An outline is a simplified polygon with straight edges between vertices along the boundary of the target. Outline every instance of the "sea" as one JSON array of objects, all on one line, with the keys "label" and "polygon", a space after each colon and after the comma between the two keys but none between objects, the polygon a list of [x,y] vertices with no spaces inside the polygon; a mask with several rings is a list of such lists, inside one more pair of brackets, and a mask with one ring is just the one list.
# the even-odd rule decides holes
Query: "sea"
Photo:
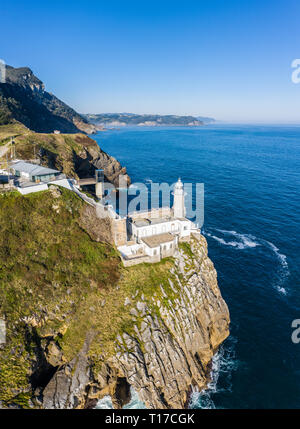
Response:
[{"label": "sea", "polygon": [[[169,127],[144,127],[112,129],[92,136],[102,149],[118,159],[122,165],[126,166],[133,183],[165,182],[172,184],[180,177],[183,182],[194,183],[204,183],[204,222],[202,231],[208,242],[208,251],[217,271],[220,290],[229,308],[231,320],[230,335],[213,358],[211,381],[204,392],[194,391],[191,397],[190,408],[254,409],[259,408],[300,408],[300,343],[292,342],[293,321],[300,318],[300,254],[299,250],[300,180],[300,126],[216,124],[193,128]],[[136,392],[132,391],[132,400],[126,408],[145,408]],[[111,398],[107,397],[98,402],[97,408],[111,408]]]}]

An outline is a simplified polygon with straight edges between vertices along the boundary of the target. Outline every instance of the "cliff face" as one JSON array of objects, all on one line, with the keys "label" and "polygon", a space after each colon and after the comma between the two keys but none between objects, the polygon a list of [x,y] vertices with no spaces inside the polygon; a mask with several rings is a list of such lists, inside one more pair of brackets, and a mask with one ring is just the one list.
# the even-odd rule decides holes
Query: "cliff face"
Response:
[{"label": "cliff face", "polygon": [[191,386],[197,386],[201,391],[209,381],[210,364],[211,360],[218,347],[229,334],[229,315],[227,306],[221,296],[217,283],[217,275],[212,263],[207,256],[207,248],[204,236],[200,236],[192,240],[190,251],[186,252],[187,245],[183,246],[179,252],[168,277],[169,288],[158,283],[151,300],[143,294],[137,298],[133,296],[125,297],[126,311],[130,313],[134,324],[131,332],[119,332],[115,344],[115,354],[106,360],[99,371],[95,372],[86,357],[90,339],[87,335],[82,349],[78,355],[71,363],[61,367],[43,391],[43,408],[69,408],[88,405],[92,399],[108,394],[112,396],[113,403],[116,408],[121,407],[131,399],[129,386],[133,386],[140,398],[148,408],[184,408],[187,404]]},{"label": "cliff face", "polygon": [[[148,408],[182,408],[186,405],[191,385],[197,386],[201,390],[208,382],[211,360],[218,347],[229,334],[229,315],[227,307],[221,296],[217,283],[217,275],[213,265],[207,255],[207,249],[204,237],[200,236],[191,242],[191,252],[186,253],[181,249],[176,258],[174,267],[171,271],[169,280],[170,290],[166,291],[164,287],[160,285],[160,293],[155,293],[150,304],[141,299],[131,311],[137,323],[134,327],[135,335],[121,334],[118,338],[117,353],[112,363],[139,394],[140,399],[144,401]],[[151,307],[157,310],[152,312]]]},{"label": "cliff face", "polygon": [[[130,400],[130,385],[135,389],[148,408],[183,408],[187,403],[190,390],[193,385],[201,389],[208,383],[211,358],[229,333],[229,312],[218,288],[216,270],[207,255],[206,239],[199,234],[188,243],[182,243],[175,258],[167,258],[156,264],[143,264],[127,268],[122,267],[118,256],[110,245],[110,226],[104,218],[93,221],[93,211],[69,191],[52,189],[47,192],[24,197],[12,195],[0,198],[0,213],[2,273],[0,279],[0,318],[6,321],[7,340],[0,350],[0,399],[4,407],[73,408],[93,407],[99,398],[110,394],[115,407],[120,408]],[[18,212],[18,224],[14,221]],[[22,252],[23,247],[31,251]]]},{"label": "cliff face", "polygon": [[[82,178],[94,176],[96,169],[103,169],[107,181],[112,183],[118,188],[120,175],[126,175],[126,168],[121,165],[116,159],[105,152],[99,147],[96,141],[83,134],[45,134],[33,132],[18,123],[4,126],[0,126],[0,143],[7,141],[9,145],[10,137],[14,137],[15,145],[16,157],[22,159],[29,160],[39,158],[42,164],[63,172],[69,177],[77,178]],[[128,177],[128,184],[131,182]]]},{"label": "cliff face", "polygon": [[6,83],[0,83],[0,124],[6,124],[14,120],[19,121],[32,130],[37,132],[50,133],[56,130],[66,133],[76,133],[82,131],[89,134],[96,132],[96,127],[88,122],[84,117],[80,115],[70,107],[52,94],[47,92],[44,85],[33,73],[28,67],[14,68],[10,66],[6,66]]}]

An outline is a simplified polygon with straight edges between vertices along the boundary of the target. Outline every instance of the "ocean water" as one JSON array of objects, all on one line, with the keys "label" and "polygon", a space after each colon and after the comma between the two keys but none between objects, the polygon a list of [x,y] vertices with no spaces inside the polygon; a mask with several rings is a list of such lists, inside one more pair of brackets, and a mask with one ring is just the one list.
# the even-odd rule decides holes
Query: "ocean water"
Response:
[{"label": "ocean water", "polygon": [[[205,219],[203,230],[208,242],[209,255],[217,269],[219,286],[229,308],[231,317],[231,333],[213,360],[212,381],[204,392],[193,392],[190,408],[300,408],[300,344],[294,344],[291,340],[291,324],[294,319],[300,319],[299,226],[300,200],[299,190],[300,180],[300,127],[284,126],[249,126],[213,125],[199,128],[131,128],[101,132],[94,136],[101,148],[117,158],[125,166],[133,182],[163,182],[174,183],[180,175],[184,182],[205,183]],[[139,407],[136,395],[129,406]]]}]

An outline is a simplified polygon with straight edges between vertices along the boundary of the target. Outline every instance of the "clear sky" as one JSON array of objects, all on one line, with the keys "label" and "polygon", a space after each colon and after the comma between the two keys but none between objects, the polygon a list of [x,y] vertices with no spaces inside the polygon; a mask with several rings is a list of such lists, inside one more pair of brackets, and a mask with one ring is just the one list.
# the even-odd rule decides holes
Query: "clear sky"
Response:
[{"label": "clear sky", "polygon": [[293,59],[300,58],[300,0],[159,0],[122,0],[87,0],[11,1],[2,2],[0,11],[2,37],[0,41],[0,58],[14,67],[29,66],[45,84],[47,89],[80,112],[87,113],[120,112],[205,115],[232,122],[300,122],[300,84],[294,84],[291,79]]}]

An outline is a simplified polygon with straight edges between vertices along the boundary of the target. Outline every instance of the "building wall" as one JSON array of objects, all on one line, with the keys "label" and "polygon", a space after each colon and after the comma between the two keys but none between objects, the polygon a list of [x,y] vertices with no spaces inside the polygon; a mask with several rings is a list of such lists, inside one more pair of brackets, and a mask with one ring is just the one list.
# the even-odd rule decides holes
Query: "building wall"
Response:
[{"label": "building wall", "polygon": [[168,232],[174,233],[178,233],[182,236],[189,236],[192,223],[188,220],[184,221],[179,220],[175,220],[158,224],[144,226],[142,227],[138,227],[133,223],[131,228],[132,232],[132,235],[137,238],[140,239],[144,237],[155,235]]},{"label": "building wall", "polygon": [[56,173],[58,174],[39,175],[33,175],[30,179],[34,182],[38,182],[36,183],[43,182],[48,182],[55,179],[60,173]]},{"label": "building wall", "polygon": [[30,179],[30,175],[29,174],[24,172],[19,172],[17,171],[15,172],[17,177],[19,177],[24,178],[29,180]]},{"label": "building wall", "polygon": [[192,226],[192,222],[188,220],[184,221],[180,221],[180,237],[186,237],[190,235],[190,233]]},{"label": "building wall", "polygon": [[121,246],[126,244],[127,242],[127,230],[126,219],[124,218],[122,219],[113,219],[112,222],[112,231],[114,239],[116,246]]},{"label": "building wall", "polygon": [[169,207],[163,207],[161,208],[154,208],[147,211],[137,211],[129,213],[128,216],[135,220],[146,218],[160,218],[165,217],[172,216],[172,209]]},{"label": "building wall", "polygon": [[36,185],[22,188],[20,187],[16,187],[17,190],[23,195],[24,195],[36,192],[43,191],[48,189],[48,185],[46,184],[39,184],[41,185]]},{"label": "building wall", "polygon": [[155,263],[160,262],[160,255],[152,257],[150,256],[144,256],[133,259],[127,260],[122,258],[123,265],[126,267],[133,266],[142,263]]},{"label": "building wall", "polygon": [[151,248],[144,244],[144,249],[146,254],[152,257],[154,257],[159,256],[160,259],[160,247],[161,246],[154,247],[156,248]]},{"label": "building wall", "polygon": [[118,247],[118,249],[122,256],[126,258],[129,257],[133,257],[134,255],[138,255],[144,252],[144,245],[142,244],[135,244],[133,245],[123,245]]},{"label": "building wall", "polygon": [[174,253],[176,246],[175,239],[173,242],[165,243],[160,246],[161,248],[161,256],[162,258],[169,257],[174,255]]},{"label": "building wall", "polygon": [[75,189],[70,185],[74,184],[74,179],[61,179],[53,181],[50,183],[48,183],[48,186],[55,185],[57,185],[63,187],[67,189],[71,190]]}]

